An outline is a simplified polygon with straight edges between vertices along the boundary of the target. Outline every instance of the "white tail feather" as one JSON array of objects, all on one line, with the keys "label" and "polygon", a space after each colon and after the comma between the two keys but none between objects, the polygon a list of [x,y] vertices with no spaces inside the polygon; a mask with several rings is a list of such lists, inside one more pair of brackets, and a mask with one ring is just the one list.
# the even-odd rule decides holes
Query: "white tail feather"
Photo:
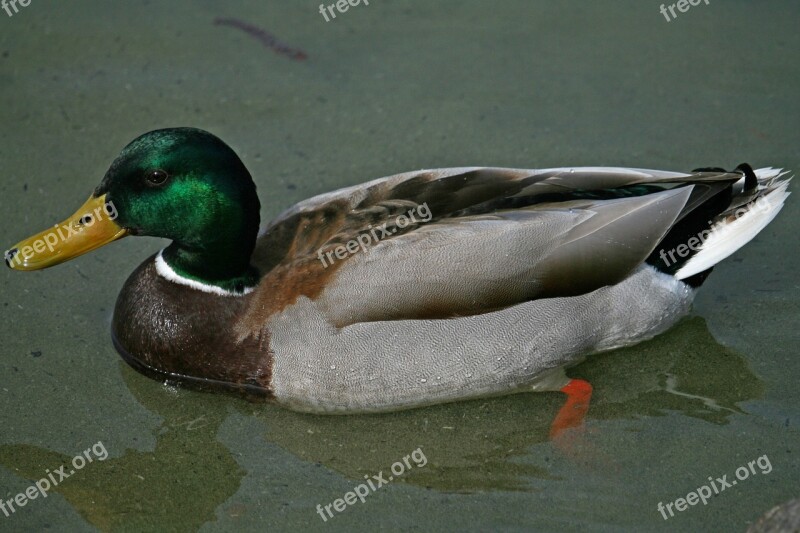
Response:
[{"label": "white tail feather", "polygon": [[[710,268],[731,255],[751,240],[775,218],[782,208],[786,199],[790,194],[787,190],[790,177],[776,186],[770,191],[758,197],[756,201],[744,206],[745,210],[732,221],[723,220],[718,223],[708,235],[699,249],[698,253],[689,259],[675,274],[676,279],[685,279]],[[781,169],[765,168],[754,171],[760,184],[769,185],[784,175]]]}]

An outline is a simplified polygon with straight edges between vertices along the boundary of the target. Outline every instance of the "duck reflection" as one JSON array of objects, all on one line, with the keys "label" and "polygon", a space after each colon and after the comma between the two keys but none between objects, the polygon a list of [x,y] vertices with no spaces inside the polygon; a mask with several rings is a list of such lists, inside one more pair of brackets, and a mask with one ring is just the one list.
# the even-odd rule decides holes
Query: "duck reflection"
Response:
[{"label": "duck reflection", "polygon": [[[89,522],[103,531],[153,526],[174,530],[194,530],[214,518],[215,509],[237,491],[246,472],[235,461],[230,450],[216,439],[220,426],[233,409],[255,417],[263,424],[266,439],[305,461],[318,463],[356,482],[381,471],[387,472],[392,464],[420,447],[429,462],[423,467],[409,469],[396,481],[448,492],[499,490],[516,491],[531,490],[530,478],[551,479],[546,465],[551,421],[563,403],[562,393],[533,393],[442,405],[382,415],[319,416],[293,412],[271,405],[253,405],[233,397],[171,390],[124,367],[123,376],[133,394],[147,408],[163,417],[153,451],[128,450],[121,456],[97,462],[54,488]],[[733,415],[745,413],[739,404],[761,397],[764,387],[741,356],[714,341],[702,318],[693,317],[648,343],[596,356],[569,371],[570,376],[585,379],[594,384],[594,394],[587,418],[589,426],[601,431],[602,420],[653,417],[677,412],[715,424],[725,424]],[[0,464],[35,482],[47,468],[69,463],[71,457],[29,445],[0,445]],[[525,462],[530,447],[542,443],[545,467]],[[111,436],[105,441],[114,456]]]},{"label": "duck reflection", "polygon": [[[230,399],[212,395],[193,394],[185,391],[168,391],[156,381],[149,387],[146,378],[140,380],[136,372],[126,367],[125,376],[130,388],[144,406],[162,416],[164,421],[157,430],[155,448],[151,451],[125,450],[121,457],[113,442],[113,435],[103,436],[102,440],[111,454],[104,462],[95,461],[49,490],[63,496],[84,519],[102,531],[196,531],[203,524],[214,519],[216,507],[236,493],[245,472],[232,457],[229,450],[216,439],[220,423],[227,416]],[[0,446],[0,464],[32,483],[44,476],[46,470],[69,464],[73,457],[31,445],[19,444]],[[34,513],[48,502],[40,498],[17,512]],[[79,442],[75,446],[75,455],[92,443]],[[17,517],[11,516],[3,520],[10,521]]]}]

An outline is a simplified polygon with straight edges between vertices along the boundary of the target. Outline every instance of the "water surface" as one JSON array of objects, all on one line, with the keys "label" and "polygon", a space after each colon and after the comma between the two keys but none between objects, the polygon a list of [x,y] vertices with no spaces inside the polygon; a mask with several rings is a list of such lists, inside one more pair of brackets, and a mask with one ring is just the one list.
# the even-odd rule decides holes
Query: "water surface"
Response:
[{"label": "water surface", "polygon": [[[117,293],[133,267],[164,244],[152,239],[127,239],[62,266],[34,274],[0,271],[0,429],[0,499],[9,499],[99,440],[110,458],[87,465],[45,498],[32,501],[8,518],[0,514],[0,531],[138,531],[347,530],[710,530],[742,531],[769,507],[798,496],[800,418],[798,293],[800,205],[792,196],[782,213],[755,241],[716,268],[698,296],[692,316],[652,342],[592,359],[570,372],[593,382],[595,393],[584,432],[565,442],[549,442],[548,427],[563,400],[559,394],[531,394],[454,404],[380,416],[318,417],[221,396],[171,389],[127,369],[111,347],[108,327]],[[0,11],[0,241],[5,247],[64,218],[85,200],[121,147],[143,131],[186,124],[214,131],[239,152],[258,183],[264,220],[304,197],[381,176],[419,168],[478,165],[536,168],[571,165],[611,165],[681,170],[741,163],[800,169],[798,4],[776,0],[702,3],[667,23],[656,2],[420,1],[371,0],[326,23],[316,2],[105,2],[89,0],[56,3],[36,0],[10,18]],[[324,523],[316,511],[421,446],[428,461]],[[754,476],[665,522],[656,507],[681,496],[766,454],[773,470]],[[239,28],[213,24],[218,17],[239,19],[308,54],[299,62]]]}]

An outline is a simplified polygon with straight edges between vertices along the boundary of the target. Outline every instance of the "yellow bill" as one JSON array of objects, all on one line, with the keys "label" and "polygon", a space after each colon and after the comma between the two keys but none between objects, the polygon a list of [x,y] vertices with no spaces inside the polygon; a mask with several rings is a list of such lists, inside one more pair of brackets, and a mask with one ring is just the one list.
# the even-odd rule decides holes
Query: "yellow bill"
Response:
[{"label": "yellow bill", "polygon": [[90,197],[71,217],[49,229],[41,232],[20,242],[5,253],[5,261],[11,269],[27,271],[42,269],[59,264],[86,253],[127,235],[128,231],[116,224],[117,212],[112,202],[106,202],[106,194],[98,197]]}]

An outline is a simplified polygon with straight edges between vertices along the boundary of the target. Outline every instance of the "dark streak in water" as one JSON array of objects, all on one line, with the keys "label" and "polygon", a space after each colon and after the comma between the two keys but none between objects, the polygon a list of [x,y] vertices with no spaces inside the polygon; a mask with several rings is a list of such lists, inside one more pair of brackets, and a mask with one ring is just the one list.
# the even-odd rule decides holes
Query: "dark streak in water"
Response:
[{"label": "dark streak in water", "polygon": [[276,53],[284,55],[293,60],[303,61],[308,57],[305,52],[297,48],[293,48],[278,40],[275,36],[263,29],[235,18],[223,18],[217,17],[214,21],[215,25],[229,26],[238,29],[259,40],[265,46],[271,49]]}]

